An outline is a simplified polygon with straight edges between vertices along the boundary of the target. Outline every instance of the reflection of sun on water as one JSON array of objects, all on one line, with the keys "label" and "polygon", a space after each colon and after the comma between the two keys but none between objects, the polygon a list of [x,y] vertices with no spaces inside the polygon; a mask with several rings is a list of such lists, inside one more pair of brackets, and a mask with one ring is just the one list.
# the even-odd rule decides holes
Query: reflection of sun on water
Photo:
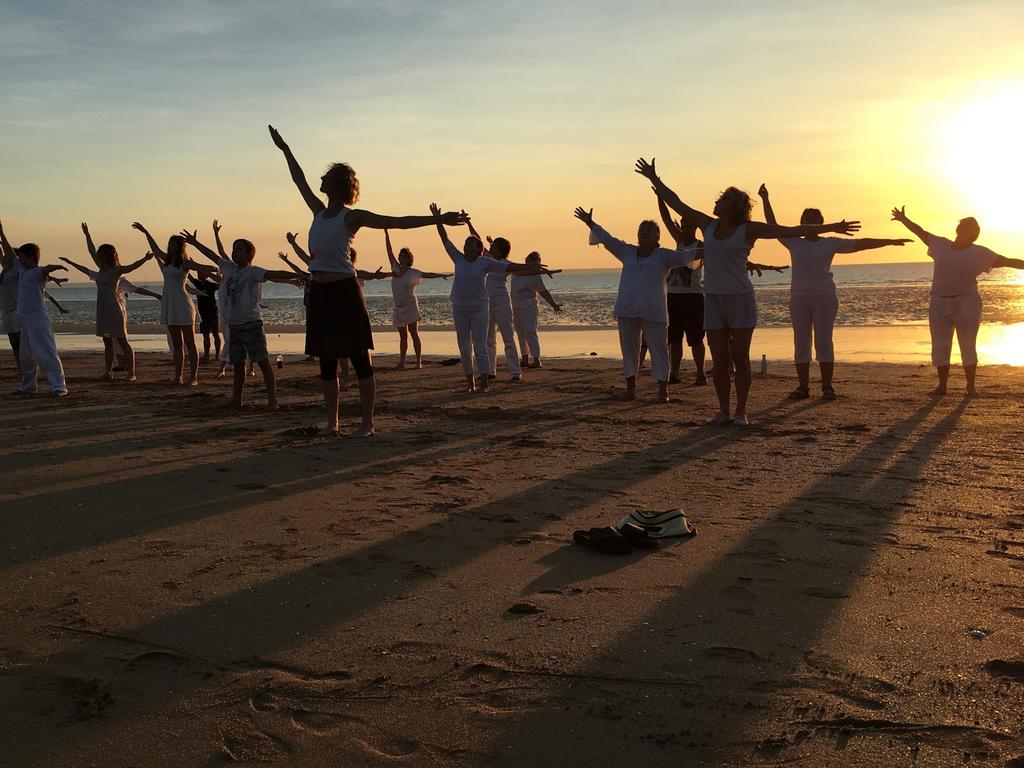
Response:
[{"label": "reflection of sun on water", "polygon": [[979,332],[978,345],[979,362],[983,365],[990,364],[1000,364],[1018,366],[1024,366],[1024,323],[1008,325],[983,325]]},{"label": "reflection of sun on water", "polygon": [[967,105],[950,118],[945,131],[945,164],[948,172],[978,208],[973,214],[981,221],[983,231],[987,225],[995,228],[1016,229],[1020,222],[1019,185],[1024,173],[1024,152],[1020,148],[1021,126],[1024,121],[1024,84],[1019,84],[972,104]]}]

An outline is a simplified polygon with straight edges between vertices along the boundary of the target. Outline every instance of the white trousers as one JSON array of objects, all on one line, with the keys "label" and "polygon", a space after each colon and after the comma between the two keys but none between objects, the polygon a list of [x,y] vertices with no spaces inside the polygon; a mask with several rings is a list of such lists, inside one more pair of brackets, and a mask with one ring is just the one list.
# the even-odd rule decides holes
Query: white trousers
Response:
[{"label": "white trousers", "polygon": [[981,322],[982,306],[981,299],[978,294],[950,297],[932,296],[929,307],[929,323],[932,347],[932,362],[934,367],[944,367],[950,365],[953,335],[955,330],[960,350],[962,365],[967,366],[976,365],[978,361],[976,347],[976,341]]},{"label": "white trousers", "polygon": [[516,333],[518,337],[519,345],[523,358],[529,356],[535,359],[540,359],[540,348],[538,332],[538,305],[536,300],[520,303],[513,306],[513,318]]},{"label": "white trousers", "polygon": [[487,338],[489,318],[489,306],[485,303],[478,305],[453,305],[453,316],[462,365],[465,374],[469,375],[473,374],[473,360],[475,352],[477,372],[482,375],[486,375],[490,368],[487,346]]},{"label": "white trousers", "polygon": [[491,300],[489,307],[489,316],[487,346],[490,364],[489,375],[496,375],[496,366],[497,348],[496,341],[497,331],[500,330],[504,344],[504,349],[509,372],[513,375],[521,375],[521,370],[515,338],[513,320],[513,315],[510,302],[507,298],[503,300]]},{"label": "white trousers", "polygon": [[218,357],[220,361],[225,363],[229,362],[229,326],[226,317],[222,314],[219,318],[219,323],[222,339],[221,351]]},{"label": "white trousers", "polygon": [[634,317],[619,317],[617,321],[623,362],[624,378],[637,376],[642,333],[648,346],[651,360],[651,376],[658,381],[667,381],[669,377],[669,363],[667,333],[667,324]]},{"label": "white trousers", "polygon": [[791,294],[789,307],[794,334],[794,362],[798,364],[810,364],[811,358],[812,334],[816,359],[820,363],[830,363],[835,361],[833,338],[833,332],[839,306],[837,294],[833,289]]},{"label": "white trousers", "polygon": [[64,371],[57,350],[49,318],[45,316],[41,317],[21,317],[22,326],[20,344],[20,362],[22,370],[22,376],[19,390],[24,393],[36,393],[38,373],[40,367],[53,392],[66,391]]}]

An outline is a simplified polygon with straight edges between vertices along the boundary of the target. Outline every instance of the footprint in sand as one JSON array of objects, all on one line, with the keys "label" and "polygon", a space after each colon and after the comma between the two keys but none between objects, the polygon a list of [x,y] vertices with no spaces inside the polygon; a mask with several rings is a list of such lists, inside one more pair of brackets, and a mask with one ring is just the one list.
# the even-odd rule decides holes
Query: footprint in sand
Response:
[{"label": "footprint in sand", "polygon": [[1005,607],[1001,610],[1004,612],[1021,619],[1024,619],[1024,608],[1020,607]]},{"label": "footprint in sand", "polygon": [[269,762],[289,759],[292,752],[292,746],[284,740],[261,731],[254,730],[247,732],[225,734],[222,741],[221,754],[231,762]]},{"label": "footprint in sand", "polygon": [[322,736],[331,735],[344,729],[348,729],[355,725],[365,724],[364,720],[354,716],[332,712],[320,712],[297,710],[292,713],[291,720],[292,726],[299,730]]},{"label": "footprint in sand", "polygon": [[415,741],[388,734],[382,734],[372,742],[363,740],[356,740],[357,744],[373,757],[386,760],[393,760],[407,757],[419,751],[419,744]]},{"label": "footprint in sand", "polygon": [[717,646],[708,648],[704,651],[704,655],[713,658],[717,658],[740,663],[747,663],[762,662],[766,660],[754,652],[743,648],[728,646]]}]

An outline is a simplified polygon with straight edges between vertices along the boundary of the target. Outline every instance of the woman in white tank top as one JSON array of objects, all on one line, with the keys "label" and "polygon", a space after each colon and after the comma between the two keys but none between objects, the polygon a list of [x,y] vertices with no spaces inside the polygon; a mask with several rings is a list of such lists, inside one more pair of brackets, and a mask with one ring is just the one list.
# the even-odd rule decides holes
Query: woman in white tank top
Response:
[{"label": "woman in white tank top", "polygon": [[369,353],[373,346],[369,320],[349,254],[354,236],[363,227],[379,229],[408,229],[438,224],[459,225],[466,222],[465,214],[450,212],[426,216],[384,216],[366,210],[349,208],[359,199],[360,186],[354,170],[346,164],[334,163],[321,178],[320,192],[327,196],[327,205],[311,190],[303,171],[287,144],[273,126],[268,126],[272,140],[285,156],[292,179],[313,216],[308,243],[312,279],[307,319],[306,354],[320,358],[325,403],[327,414],[325,433],[337,435],[339,390],[337,371],[339,359],[348,358],[357,374],[363,421],[351,437],[368,437],[374,434],[375,379]]},{"label": "woman in white tank top", "polygon": [[[712,216],[687,205],[658,177],[653,159],[649,163],[640,157],[634,169],[653,184],[656,192],[668,206],[703,231],[704,254],[705,328],[713,360],[713,376],[720,410],[707,421],[709,425],[749,425],[747,402],[751,382],[750,345],[756,321],[756,306],[752,285],[747,274],[747,258],[756,240],[810,236],[830,232],[848,234],[859,229],[859,222],[841,222],[811,226],[788,227],[751,221],[752,202],[749,194],[730,186],[716,200]],[[735,369],[737,403],[733,413],[730,406],[731,384],[729,374],[730,355]]]}]

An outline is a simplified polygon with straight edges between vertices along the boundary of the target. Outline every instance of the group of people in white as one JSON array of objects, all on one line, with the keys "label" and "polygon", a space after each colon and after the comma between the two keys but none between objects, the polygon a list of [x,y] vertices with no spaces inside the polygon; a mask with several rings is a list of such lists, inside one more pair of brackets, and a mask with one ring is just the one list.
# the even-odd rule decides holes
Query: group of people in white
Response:
[{"label": "group of people in white", "polygon": [[[388,216],[353,207],[360,197],[359,180],[350,165],[335,162],[323,175],[316,195],[285,140],[270,126],[271,139],[284,155],[294,183],[312,215],[306,251],[291,232],[286,236],[301,264],[280,253],[290,270],[270,270],[254,265],[255,245],[245,238],[234,239],[229,256],[221,243],[219,222],[212,223],[216,250],[201,243],[195,231],[170,235],[165,251],[141,223],[132,224],[148,240],[146,257],[123,266],[113,245],[95,246],[87,226],[82,224],[92,268],[61,258],[97,283],[96,333],[105,343],[105,378],[112,378],[116,357],[130,382],[136,380],[135,355],[127,337],[126,291],[157,297],[171,344],[175,384],[198,384],[199,355],[194,330],[198,315],[207,359],[212,345],[223,370],[229,361],[234,367],[232,404],[241,406],[247,363],[262,369],[270,407],[277,407],[276,384],[263,327],[260,286],[268,280],[304,287],[306,310],[306,355],[319,361],[327,423],[316,432],[338,434],[339,371],[355,370],[363,417],[352,437],[374,435],[375,374],[371,359],[372,333],[362,289],[365,280],[390,278],[394,302],[393,322],[400,334],[399,368],[406,368],[410,338],[417,368],[423,363],[417,286],[425,279],[453,279],[450,299],[467,392],[487,391],[497,371],[497,335],[501,334],[509,376],[518,382],[525,367],[542,367],[538,325],[539,299],[561,312],[541,277],[555,274],[533,250],[522,263],[510,261],[511,243],[504,237],[482,239],[464,210],[444,212],[432,203],[428,215]],[[835,400],[833,331],[839,304],[830,268],[835,255],[904,244],[912,240],[838,237],[859,231],[857,221],[826,223],[819,209],[805,208],[798,226],[779,225],[764,184],[759,190],[766,222],[752,221],[752,197],[731,186],[716,199],[711,215],[687,204],[658,176],[654,161],[639,159],[634,169],[652,185],[660,215],[675,247],[662,247],[660,225],[651,218],[639,223],[635,244],[616,238],[595,222],[592,209],[576,208],[575,216],[589,228],[590,244],[604,246],[622,265],[614,311],[618,328],[627,399],[636,398],[636,380],[647,346],[659,401],[668,401],[668,384],[679,382],[684,339],[697,367],[693,386],[708,384],[704,369],[704,337],[709,344],[718,409],[706,424],[748,426],[747,405],[751,383],[750,344],[757,321],[757,305],[750,273],[776,268],[750,262],[750,252],[758,239],[777,239],[790,252],[792,271],[790,303],[798,384],[789,398],[809,398],[812,346],[820,369],[822,398]],[[907,218],[901,206],[891,214],[925,244],[934,264],[929,320],[938,385],[931,395],[946,394],[954,331],[957,335],[969,393],[974,395],[977,360],[975,345],[982,312],[976,277],[997,266],[1024,269],[1024,261],[1001,256],[975,243],[981,231],[973,217],[959,221],[954,241],[931,234]],[[13,248],[0,225],[2,256],[0,284],[4,325],[21,373],[20,393],[35,394],[39,368],[56,396],[68,394],[64,373],[44,303],[46,297],[65,312],[44,287],[64,265],[40,265],[40,248],[32,242]],[[412,252],[404,247],[394,254],[390,231],[434,225],[454,268],[450,274],[416,270]],[[363,228],[383,230],[390,270],[369,272],[355,268],[354,237]],[[161,294],[131,285],[125,276],[155,258],[164,277]],[[447,227],[465,225],[469,231],[460,248],[449,238]],[[209,264],[189,259],[188,247],[203,255]],[[735,408],[730,393],[735,379]]]}]

